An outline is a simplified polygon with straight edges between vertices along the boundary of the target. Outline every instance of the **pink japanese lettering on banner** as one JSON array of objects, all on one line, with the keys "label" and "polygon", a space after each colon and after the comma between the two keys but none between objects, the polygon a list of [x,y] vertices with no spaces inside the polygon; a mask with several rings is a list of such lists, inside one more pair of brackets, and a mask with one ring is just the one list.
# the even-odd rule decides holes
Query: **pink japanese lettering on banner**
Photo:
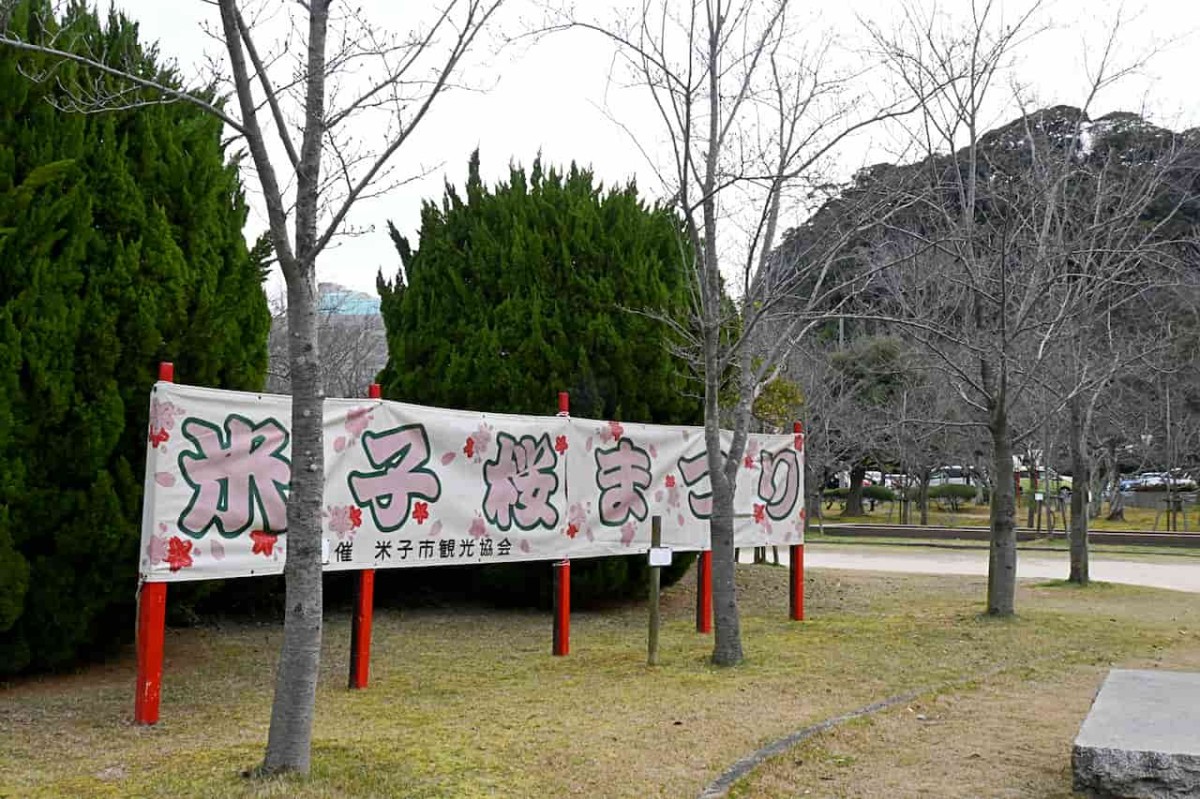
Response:
[{"label": "pink japanese lettering on banner", "polygon": [[[326,474],[323,527],[327,571],[610,556],[647,551],[651,515],[663,517],[663,544],[684,551],[708,548],[711,495],[702,429],[553,417],[502,415],[431,408],[378,400],[328,399],[325,404]],[[282,572],[287,550],[286,505],[290,480],[289,398],[159,383],[152,395],[140,574],[149,581],[210,579]],[[736,539],[739,546],[798,543],[803,540],[803,458],[791,435],[754,435],[737,470]]]}]

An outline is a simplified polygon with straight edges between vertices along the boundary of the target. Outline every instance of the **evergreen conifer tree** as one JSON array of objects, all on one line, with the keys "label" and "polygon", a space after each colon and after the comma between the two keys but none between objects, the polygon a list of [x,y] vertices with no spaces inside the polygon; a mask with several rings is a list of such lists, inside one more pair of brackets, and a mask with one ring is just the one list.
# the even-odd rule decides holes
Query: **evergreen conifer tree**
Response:
[{"label": "evergreen conifer tree", "polygon": [[[186,382],[218,387],[257,388],[264,378],[269,317],[258,264],[249,255],[241,232],[247,214],[236,170],[221,146],[221,123],[187,104],[164,104],[94,115],[62,111],[62,86],[83,78],[72,64],[55,63],[0,48],[0,673],[59,666],[130,637],[136,582],[148,397],[158,360],[171,360]],[[82,4],[67,8],[74,46],[109,55],[135,54],[146,73],[170,81],[154,50],[139,46],[136,26],[114,14],[104,24]],[[37,42],[59,30],[46,0],[21,0],[11,11],[10,28]],[[29,82],[19,72],[57,69],[58,82]]]},{"label": "evergreen conifer tree", "polygon": [[[558,391],[569,390],[572,416],[665,424],[700,424],[701,405],[671,353],[668,326],[637,311],[679,311],[687,307],[688,278],[678,221],[669,211],[643,204],[634,185],[606,190],[595,182],[591,172],[573,165],[565,172],[544,169],[539,157],[529,172],[512,166],[508,180],[490,189],[481,182],[477,152],[470,159],[465,197],[448,184],[442,203],[424,205],[417,250],[392,227],[391,231],[403,268],[394,281],[379,280],[390,358],[380,378],[386,397],[422,404],[496,412],[552,415]],[[579,598],[635,593],[645,588],[645,556],[577,561],[572,571],[572,591]],[[483,569],[485,587],[498,589],[519,602],[548,596],[549,569],[541,565]],[[692,562],[680,557],[665,579],[677,579]]]}]

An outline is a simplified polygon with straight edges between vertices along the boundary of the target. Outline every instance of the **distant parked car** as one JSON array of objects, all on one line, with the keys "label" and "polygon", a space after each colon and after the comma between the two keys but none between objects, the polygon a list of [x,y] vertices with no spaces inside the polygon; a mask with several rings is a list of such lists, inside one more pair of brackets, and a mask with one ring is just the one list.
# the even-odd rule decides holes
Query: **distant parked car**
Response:
[{"label": "distant parked car", "polygon": [[1166,472],[1147,472],[1139,475],[1135,484],[1128,490],[1143,491],[1165,491],[1169,489],[1176,491],[1191,491],[1196,490],[1196,481],[1181,472],[1173,474]]},{"label": "distant parked car", "polygon": [[1165,490],[1167,486],[1168,476],[1166,473],[1156,472],[1143,472],[1138,477],[1137,490]]},{"label": "distant parked car", "polygon": [[931,473],[929,483],[930,487],[942,485],[968,485],[972,483],[972,469],[963,466],[947,465],[938,468]]},{"label": "distant parked car", "polygon": [[[1036,493],[1050,493],[1069,494],[1072,489],[1073,482],[1071,477],[1058,474],[1055,470],[1043,468],[1037,470],[1038,479]],[[1019,485],[1022,493],[1027,493],[1033,490],[1032,485],[1032,473],[1030,469],[1024,468],[1019,471]]]},{"label": "distant parked car", "polygon": [[1118,490],[1122,492],[1133,491],[1140,483],[1140,477],[1131,475],[1121,477],[1118,486]]}]

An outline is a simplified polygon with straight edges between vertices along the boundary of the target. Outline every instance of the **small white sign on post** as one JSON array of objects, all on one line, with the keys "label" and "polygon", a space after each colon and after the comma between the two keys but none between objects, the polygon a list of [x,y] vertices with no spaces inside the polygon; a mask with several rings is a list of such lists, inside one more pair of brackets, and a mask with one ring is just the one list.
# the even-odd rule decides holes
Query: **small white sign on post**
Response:
[{"label": "small white sign on post", "polygon": [[652,567],[667,567],[671,565],[672,561],[672,549],[669,547],[651,547],[649,550],[649,565]]},{"label": "small white sign on post", "polygon": [[1042,492],[1038,492],[1036,493],[1035,494],[1035,501],[1040,502],[1044,501],[1044,495]]}]

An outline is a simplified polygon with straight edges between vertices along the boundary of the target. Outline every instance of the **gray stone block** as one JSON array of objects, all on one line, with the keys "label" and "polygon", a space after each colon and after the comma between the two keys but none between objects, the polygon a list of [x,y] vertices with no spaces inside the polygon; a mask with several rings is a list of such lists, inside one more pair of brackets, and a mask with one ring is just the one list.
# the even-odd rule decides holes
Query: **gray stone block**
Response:
[{"label": "gray stone block", "polygon": [[1111,670],[1100,690],[1074,744],[1072,757],[1075,789],[1093,797],[1119,797],[1123,799],[1175,799],[1185,797],[1200,797],[1200,673],[1136,670]]}]

